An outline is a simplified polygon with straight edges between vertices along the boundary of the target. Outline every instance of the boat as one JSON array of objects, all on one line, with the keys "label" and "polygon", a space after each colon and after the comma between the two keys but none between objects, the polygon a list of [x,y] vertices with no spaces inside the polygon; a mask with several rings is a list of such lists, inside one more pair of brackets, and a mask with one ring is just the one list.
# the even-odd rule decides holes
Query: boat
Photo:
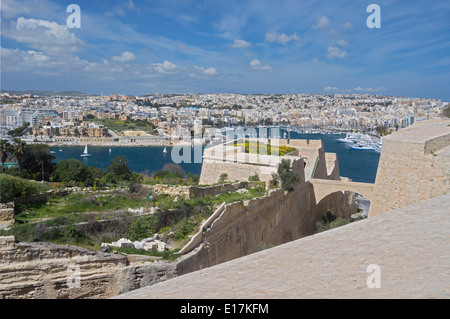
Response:
[{"label": "boat", "polygon": [[112,152],[110,147],[109,149],[109,153],[111,153]]},{"label": "boat", "polygon": [[63,152],[63,150],[61,149],[59,149],[59,152]]},{"label": "boat", "polygon": [[50,151],[50,154],[55,154],[57,152],[53,151]]},{"label": "boat", "polygon": [[167,154],[166,146],[165,148],[164,146],[163,154]]},{"label": "boat", "polygon": [[89,157],[93,155],[88,153],[88,148],[86,144],[84,151],[80,156],[81,157]]},{"label": "boat", "polygon": [[349,149],[356,150],[374,150],[374,147],[372,145],[368,144],[357,143],[357,144],[352,145],[348,146],[351,148]]},{"label": "boat", "polygon": [[357,139],[356,135],[352,133],[347,133],[345,137],[346,138],[340,138],[336,140],[339,143],[343,143],[354,144]]},{"label": "boat", "polygon": [[380,154],[382,149],[383,138],[381,137],[379,141],[377,142],[379,143],[374,144],[374,150],[376,153]]}]

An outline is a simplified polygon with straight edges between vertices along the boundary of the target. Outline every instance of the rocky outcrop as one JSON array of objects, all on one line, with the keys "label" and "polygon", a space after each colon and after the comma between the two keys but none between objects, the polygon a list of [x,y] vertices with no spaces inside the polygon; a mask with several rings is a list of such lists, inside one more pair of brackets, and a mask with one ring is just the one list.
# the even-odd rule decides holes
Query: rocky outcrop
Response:
[{"label": "rocky outcrop", "polygon": [[12,235],[7,237],[0,237],[0,298],[7,299],[34,299],[91,298],[108,298],[135,289],[163,281],[176,275],[176,264],[162,261],[145,261],[131,262],[125,255],[94,252],[81,248],[70,246],[45,243],[18,243]]},{"label": "rocky outcrop", "polygon": [[7,203],[1,203],[0,206],[0,230],[8,228],[10,225],[14,223],[14,202],[11,202]]}]

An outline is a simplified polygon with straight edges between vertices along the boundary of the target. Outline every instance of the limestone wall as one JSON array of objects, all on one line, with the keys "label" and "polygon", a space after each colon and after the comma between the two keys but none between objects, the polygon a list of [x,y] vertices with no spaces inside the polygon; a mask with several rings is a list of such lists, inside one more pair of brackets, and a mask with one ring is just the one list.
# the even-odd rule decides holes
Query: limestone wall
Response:
[{"label": "limestone wall", "polygon": [[[278,156],[244,153],[240,147],[231,146],[234,142],[205,149],[203,157],[203,162],[200,180],[200,184],[213,184],[218,182],[221,174],[226,173],[229,181],[240,181],[247,180],[251,176],[258,174],[260,180],[268,183],[272,178],[272,174],[276,173],[278,166],[282,159],[289,159],[292,163],[297,160],[303,159],[304,163],[304,172],[300,174],[305,176],[306,180],[310,178],[322,178],[327,179],[330,174],[334,177],[340,173],[336,169],[336,161],[328,161],[332,166],[329,174],[322,140],[281,140],[271,140],[271,144],[297,148],[297,150],[282,157]],[[258,139],[258,141],[268,144],[268,139]]]},{"label": "limestone wall", "polygon": [[369,217],[394,209],[446,194],[450,192],[450,121],[429,121],[417,123],[407,129],[401,130],[383,138],[383,146],[376,178],[373,203],[370,208]]},{"label": "limestone wall", "polygon": [[190,257],[178,263],[178,274],[183,274],[227,261],[236,258],[253,253],[259,250],[284,243],[314,233],[315,222],[319,217],[315,216],[315,202],[312,185],[307,182],[294,188],[292,192],[286,193],[281,190],[272,190],[268,196],[244,202],[240,202],[226,205],[223,211],[220,215],[203,234],[202,242],[198,250],[192,253]]},{"label": "limestone wall", "polygon": [[8,228],[10,225],[14,223],[14,202],[10,202],[8,203],[0,203],[0,230]]},{"label": "limestone wall", "polygon": [[234,191],[248,186],[248,182],[242,181],[244,182],[230,183],[202,187],[192,186],[175,186],[159,184],[155,185],[142,185],[146,188],[152,189],[156,191],[174,196],[183,196],[188,199],[194,197],[203,197],[211,195],[216,195],[220,193]]}]

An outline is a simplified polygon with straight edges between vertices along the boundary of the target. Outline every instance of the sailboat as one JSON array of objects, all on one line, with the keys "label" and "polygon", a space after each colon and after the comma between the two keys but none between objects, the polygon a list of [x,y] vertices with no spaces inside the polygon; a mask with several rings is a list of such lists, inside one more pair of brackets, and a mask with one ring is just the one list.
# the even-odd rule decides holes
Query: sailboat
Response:
[{"label": "sailboat", "polygon": [[84,151],[80,156],[81,157],[89,157],[93,155],[88,153],[88,148],[86,144]]},{"label": "sailboat", "polygon": [[165,148],[164,146],[163,154],[167,154],[166,146]]},{"label": "sailboat", "polygon": [[109,153],[111,153],[112,152],[110,147],[109,149]]}]

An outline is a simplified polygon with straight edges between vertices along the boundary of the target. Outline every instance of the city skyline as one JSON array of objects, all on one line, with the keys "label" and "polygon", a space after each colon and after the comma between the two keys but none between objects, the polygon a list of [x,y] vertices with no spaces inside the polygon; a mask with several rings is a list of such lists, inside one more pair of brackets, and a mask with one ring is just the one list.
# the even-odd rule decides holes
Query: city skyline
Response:
[{"label": "city skyline", "polygon": [[[294,93],[331,94],[373,94],[450,100],[447,78],[450,74],[450,61],[447,53],[450,46],[449,5],[443,1],[428,3],[417,1],[377,1],[381,11],[381,28],[369,28],[365,22],[370,15],[366,9],[371,2],[342,1],[338,4],[330,1],[230,1],[226,2],[181,0],[145,2],[136,0],[63,2],[26,0],[22,1],[2,0],[2,13],[1,52],[2,90],[17,90],[79,91],[94,94],[116,94],[139,95],[150,93],[232,93],[249,94],[262,93],[285,94]],[[80,7],[81,28],[68,28],[67,20],[71,13],[65,10],[72,2]]]}]

